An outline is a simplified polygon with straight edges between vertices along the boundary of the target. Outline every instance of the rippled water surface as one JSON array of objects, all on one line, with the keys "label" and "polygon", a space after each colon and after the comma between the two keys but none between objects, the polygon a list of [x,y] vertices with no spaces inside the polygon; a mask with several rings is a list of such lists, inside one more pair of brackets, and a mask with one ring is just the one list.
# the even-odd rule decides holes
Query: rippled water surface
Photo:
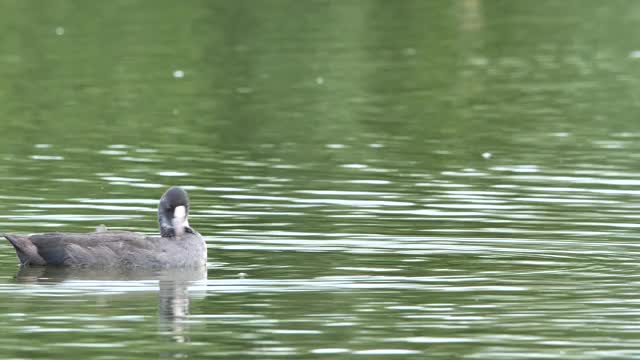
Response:
[{"label": "rippled water surface", "polygon": [[640,128],[637,90],[640,85],[640,44],[634,36],[640,23],[640,3],[585,1],[269,1],[142,1],[78,2],[0,1],[0,135],[0,231],[18,233],[91,231],[98,225],[156,234],[156,200],[169,185],[182,185],[192,199],[190,223],[205,236],[209,250],[208,273],[104,271],[36,268],[20,269],[9,243],[0,241],[0,347],[3,358],[126,359],[153,357],[243,359],[429,358],[514,359],[624,359],[640,357],[640,241],[640,155]]}]

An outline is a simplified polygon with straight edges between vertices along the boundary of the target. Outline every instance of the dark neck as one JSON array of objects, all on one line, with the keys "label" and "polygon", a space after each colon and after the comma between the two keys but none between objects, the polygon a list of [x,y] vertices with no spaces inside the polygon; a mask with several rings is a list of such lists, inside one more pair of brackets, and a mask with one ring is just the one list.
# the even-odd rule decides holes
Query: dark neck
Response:
[{"label": "dark neck", "polygon": [[160,229],[160,233],[161,237],[175,237],[175,229],[172,227],[165,227],[161,226]]},{"label": "dark neck", "polygon": [[[158,220],[160,229],[160,233],[161,237],[176,237],[175,230],[172,222],[172,218],[167,215],[167,214],[160,209],[158,211]],[[195,233],[193,229],[189,227],[184,228],[185,233]]]},{"label": "dark neck", "polygon": [[[176,237],[175,230],[173,227],[168,227],[162,228],[161,226],[161,237]],[[195,232],[192,228],[188,227],[184,227],[184,232],[187,233],[194,234]]]},{"label": "dark neck", "polygon": [[162,237],[175,237],[175,231],[172,222],[171,216],[164,211],[163,211],[162,207],[159,207],[158,212],[158,220],[160,229],[160,233]]}]

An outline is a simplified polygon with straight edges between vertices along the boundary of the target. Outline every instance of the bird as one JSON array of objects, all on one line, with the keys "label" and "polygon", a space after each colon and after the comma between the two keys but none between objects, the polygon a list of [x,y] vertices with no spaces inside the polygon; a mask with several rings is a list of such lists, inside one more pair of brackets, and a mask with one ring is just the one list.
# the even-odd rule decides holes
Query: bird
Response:
[{"label": "bird", "polygon": [[21,266],[49,266],[115,268],[143,268],[147,269],[166,268],[183,268],[206,267],[207,257],[207,248],[202,236],[188,224],[189,200],[187,192],[180,187],[172,186],[160,198],[158,208],[158,219],[160,236],[149,236],[131,231],[109,230],[101,224],[94,233],[63,233],[59,232],[28,235],[2,234],[14,248]]}]

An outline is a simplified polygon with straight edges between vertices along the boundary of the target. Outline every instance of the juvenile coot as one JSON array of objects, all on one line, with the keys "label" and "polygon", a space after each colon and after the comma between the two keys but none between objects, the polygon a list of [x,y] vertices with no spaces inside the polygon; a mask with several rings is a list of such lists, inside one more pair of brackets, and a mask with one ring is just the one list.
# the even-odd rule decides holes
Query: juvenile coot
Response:
[{"label": "juvenile coot", "polygon": [[35,234],[30,236],[9,234],[3,234],[15,249],[21,265],[43,266],[47,265],[62,266],[160,268],[201,267],[206,266],[207,256],[206,245],[200,234],[188,225],[189,200],[186,191],[178,187],[171,187],[161,197],[158,208],[158,220],[160,228],[160,237],[153,237],[133,232],[108,230],[104,227],[99,228],[97,232],[87,234],[57,233]]}]

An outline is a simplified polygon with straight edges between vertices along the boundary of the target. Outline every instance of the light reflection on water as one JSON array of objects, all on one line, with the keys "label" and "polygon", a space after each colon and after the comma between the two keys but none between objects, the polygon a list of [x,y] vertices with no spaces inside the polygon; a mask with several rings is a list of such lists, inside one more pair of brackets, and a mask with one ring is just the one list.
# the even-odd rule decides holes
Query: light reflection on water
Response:
[{"label": "light reflection on water", "polygon": [[[298,183],[293,176],[245,176],[243,187],[190,186],[193,224],[205,234],[211,254],[207,281],[168,284],[149,275],[129,280],[120,273],[107,280],[104,273],[23,274],[0,285],[0,295],[19,299],[0,320],[14,334],[76,334],[71,338],[43,347],[49,350],[82,348],[95,356],[117,349],[123,354],[135,354],[134,348],[151,348],[159,345],[145,336],[156,332],[168,341],[154,352],[174,356],[311,356],[341,354],[419,358],[433,352],[436,357],[462,351],[470,358],[523,358],[523,352],[535,351],[537,355],[561,358],[625,357],[637,355],[634,342],[621,335],[636,332],[633,322],[640,293],[634,289],[636,266],[633,236],[633,203],[627,198],[637,191],[619,188],[633,174],[614,169],[602,173],[583,168],[566,172],[527,165],[489,165],[481,171],[450,171],[432,175],[431,182],[408,188],[404,177],[396,174],[384,181],[324,181],[329,187]],[[55,220],[66,229],[80,223],[112,220],[116,229],[137,218],[150,224],[140,230],[153,233],[154,199],[116,195],[104,198],[70,197],[62,203],[52,203],[45,197],[2,195],[15,203],[17,211],[40,210],[27,216],[17,212],[2,217],[2,227],[44,226]],[[127,172],[102,179],[115,187],[141,184],[141,179],[123,176]],[[10,251],[5,251],[1,260],[7,273],[15,261]],[[287,178],[286,187],[269,189],[258,185]],[[220,343],[210,338],[226,339],[223,349],[213,350]],[[596,348],[629,350],[588,350]]]}]

